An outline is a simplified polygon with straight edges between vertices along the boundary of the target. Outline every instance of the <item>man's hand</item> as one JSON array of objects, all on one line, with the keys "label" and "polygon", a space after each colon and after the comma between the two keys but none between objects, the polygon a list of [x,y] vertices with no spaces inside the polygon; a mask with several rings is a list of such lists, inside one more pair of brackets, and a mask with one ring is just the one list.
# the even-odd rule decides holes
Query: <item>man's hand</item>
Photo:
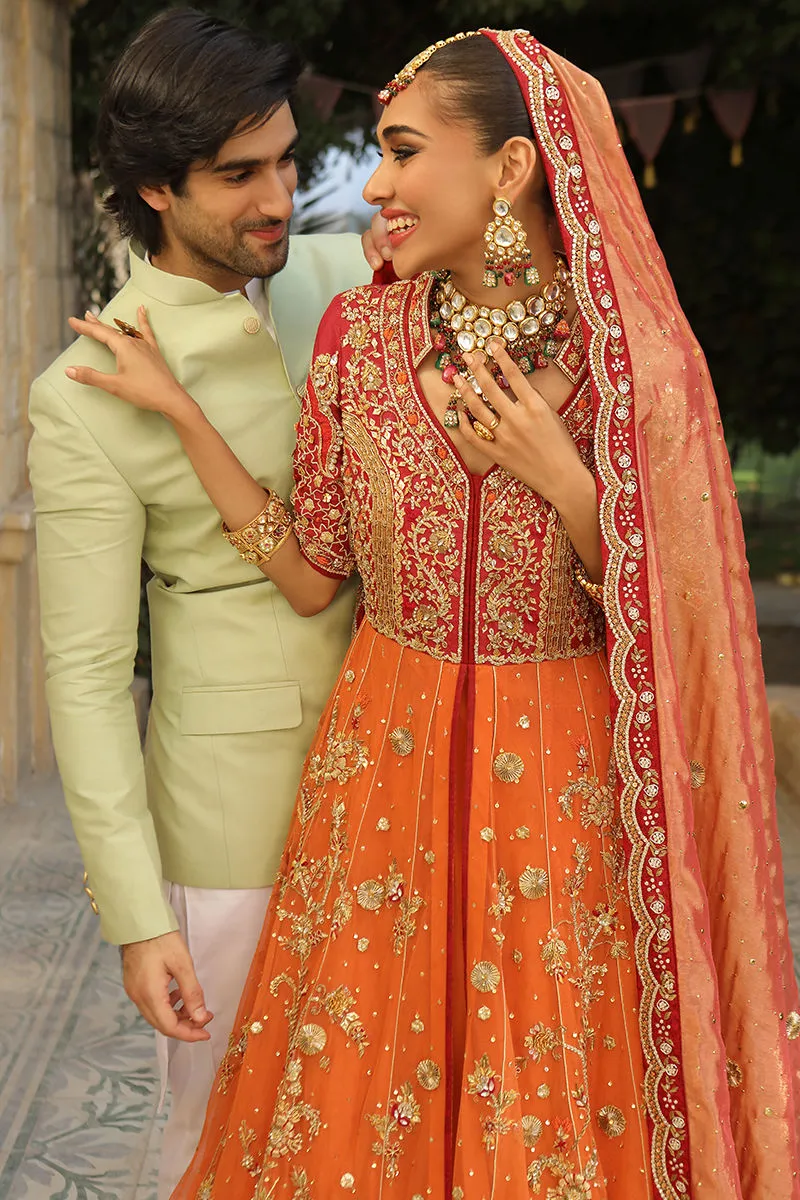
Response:
[{"label": "man's hand", "polygon": [[386,220],[377,212],[373,217],[370,228],[362,235],[362,245],[366,260],[373,270],[380,270],[385,261],[391,260],[393,253],[392,248],[389,242],[386,227]]},{"label": "man's hand", "polygon": [[186,1042],[197,1042],[211,1039],[205,1027],[214,1017],[205,1007],[203,991],[196,976],[190,953],[180,932],[171,932],[149,940],[128,944],[122,947],[123,981],[126,993],[152,1027],[166,1036]]}]

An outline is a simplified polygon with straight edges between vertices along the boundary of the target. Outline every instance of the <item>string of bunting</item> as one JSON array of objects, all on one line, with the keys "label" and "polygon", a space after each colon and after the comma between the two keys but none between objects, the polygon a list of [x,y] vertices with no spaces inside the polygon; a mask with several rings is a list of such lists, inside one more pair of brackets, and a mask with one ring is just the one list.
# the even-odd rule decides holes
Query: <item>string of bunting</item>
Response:
[{"label": "string of bunting", "polygon": [[[656,187],[655,161],[674,120],[678,103],[684,107],[683,130],[690,134],[696,128],[704,97],[718,124],[731,143],[730,160],[732,166],[739,167],[743,160],[742,142],[753,116],[757,97],[756,87],[737,89],[715,89],[704,85],[712,50],[709,46],[703,45],[683,53],[638,60],[595,71],[606,92],[612,106],[644,160],[644,187]],[[306,71],[300,79],[299,89],[312,105],[322,120],[330,120],[344,91],[359,93],[370,98],[376,121],[382,110],[377,90],[366,85],[345,81]],[[655,69],[661,72],[669,89],[657,95],[642,95],[646,76]]]}]

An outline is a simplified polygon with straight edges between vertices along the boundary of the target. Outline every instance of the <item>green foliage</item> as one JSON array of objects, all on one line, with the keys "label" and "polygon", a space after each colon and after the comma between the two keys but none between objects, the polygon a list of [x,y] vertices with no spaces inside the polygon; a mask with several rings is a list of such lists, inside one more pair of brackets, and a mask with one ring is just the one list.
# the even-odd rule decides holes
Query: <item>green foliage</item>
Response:
[{"label": "green foliage", "polygon": [[[754,439],[770,450],[789,450],[800,443],[800,370],[792,319],[799,298],[791,251],[795,241],[794,192],[786,178],[798,156],[800,93],[796,70],[800,45],[800,0],[670,0],[669,5],[639,0],[385,0],[380,6],[358,0],[196,0],[200,8],[299,44],[317,72],[376,89],[425,44],[464,28],[530,26],[545,44],[589,70],[688,50],[706,41],[713,47],[709,80],[720,86],[759,86],[759,104],[745,143],[745,164],[735,170],[728,163],[729,144],[705,107],[695,133],[684,134],[679,116],[658,159],[659,186],[643,198],[686,312],[707,355],[716,385],[731,450]],[[99,91],[110,65],[126,40],[148,17],[165,7],[164,0],[91,0],[75,14],[73,40],[75,163],[82,170],[90,163],[92,132]],[[346,90],[331,121],[324,124],[307,104],[299,108],[301,177],[311,179],[326,146],[342,143],[355,128],[367,136],[375,118],[367,96]],[[644,78],[647,92],[669,90],[662,72],[654,65]],[[635,147],[625,145],[633,168],[641,177],[641,165]]]}]

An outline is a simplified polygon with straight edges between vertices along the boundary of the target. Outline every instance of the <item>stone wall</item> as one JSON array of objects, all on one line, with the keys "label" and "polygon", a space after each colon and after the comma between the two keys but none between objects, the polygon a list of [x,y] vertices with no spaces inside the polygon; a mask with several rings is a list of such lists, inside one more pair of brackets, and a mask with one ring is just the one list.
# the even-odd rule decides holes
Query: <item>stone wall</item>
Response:
[{"label": "stone wall", "polygon": [[13,800],[19,783],[30,775],[53,769],[43,690],[34,563],[34,521],[25,461],[28,438],[27,396],[31,380],[59,353],[69,335],[65,319],[73,309],[75,296],[71,271],[72,256],[69,53],[69,0],[0,0],[0,803]]}]

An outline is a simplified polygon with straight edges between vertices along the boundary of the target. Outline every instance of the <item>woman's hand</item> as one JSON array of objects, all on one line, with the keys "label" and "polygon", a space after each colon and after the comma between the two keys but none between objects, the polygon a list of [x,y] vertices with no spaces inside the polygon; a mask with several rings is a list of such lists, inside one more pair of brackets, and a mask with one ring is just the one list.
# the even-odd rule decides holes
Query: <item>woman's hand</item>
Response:
[{"label": "woman's hand", "polygon": [[104,373],[89,367],[80,366],[66,368],[66,374],[76,382],[101,389],[142,409],[158,412],[171,419],[176,418],[195,403],[175,378],[160,352],[144,307],[140,305],[138,312],[140,337],[136,337],[107,325],[88,312],[85,319],[70,318],[69,323],[73,330],[106,346],[114,354],[117,365],[117,373]]},{"label": "woman's hand", "polygon": [[489,463],[496,463],[537,492],[557,510],[568,535],[591,580],[603,581],[601,540],[595,479],[581,460],[576,445],[560,417],[529,382],[505,351],[496,342],[491,344],[493,355],[510,386],[508,392],[501,389],[487,368],[482,354],[465,357],[486,400],[481,398],[467,381],[457,375],[455,381],[463,402],[485,433],[482,438],[464,413],[459,414],[461,432],[470,445],[484,455]]},{"label": "woman's hand", "polygon": [[493,356],[509,384],[511,390],[505,391],[496,383],[480,354],[468,355],[465,359],[483,393],[483,399],[463,377],[457,375],[455,382],[465,406],[490,438],[481,437],[464,412],[459,414],[461,432],[470,445],[485,456],[489,462],[498,464],[558,508],[574,488],[575,483],[591,475],[580,458],[576,445],[560,417],[526,378],[500,344],[495,342],[492,346]]}]

